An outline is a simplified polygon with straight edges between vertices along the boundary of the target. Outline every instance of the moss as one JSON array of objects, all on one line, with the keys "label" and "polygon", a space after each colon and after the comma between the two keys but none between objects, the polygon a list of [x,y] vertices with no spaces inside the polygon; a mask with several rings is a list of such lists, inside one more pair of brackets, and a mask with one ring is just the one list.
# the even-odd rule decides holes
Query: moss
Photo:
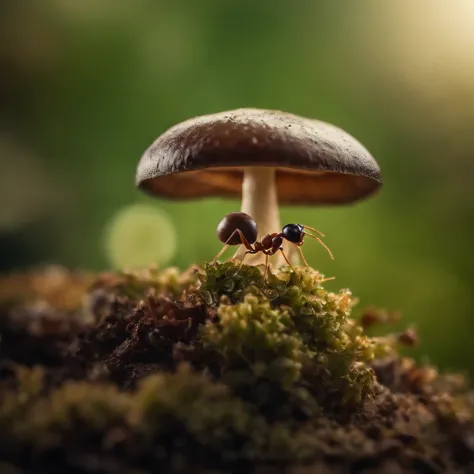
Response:
[{"label": "moss", "polygon": [[268,381],[273,400],[275,391],[284,393],[310,415],[320,407],[341,413],[355,410],[370,393],[374,380],[372,371],[367,364],[377,352],[385,352],[384,344],[375,343],[362,333],[362,329],[349,319],[352,302],[350,290],[343,290],[338,293],[327,292],[322,286],[324,276],[312,270],[298,268],[295,272],[283,271],[270,277],[266,283],[257,268],[244,266],[240,269],[236,264],[229,262],[223,265],[209,266],[201,292],[218,306],[218,323],[208,321],[201,333],[205,345],[214,348],[222,355],[224,366],[223,376],[232,384],[254,385],[264,380]]},{"label": "moss", "polygon": [[[390,312],[369,308],[358,322],[350,316],[355,303],[349,290],[330,292],[324,288],[325,277],[312,269],[280,270],[265,281],[259,268],[226,263],[179,273],[174,269],[100,275],[93,281],[62,271],[62,283],[51,292],[52,279],[41,282],[46,273],[14,276],[1,295],[7,302],[0,317],[0,368],[3,380],[0,392],[0,463],[5,472],[198,472],[206,469],[246,472],[261,466],[271,473],[306,465],[307,472],[376,472],[388,468],[414,472],[468,472],[473,467],[474,399],[463,377],[455,374],[440,375],[434,368],[399,355],[397,347],[418,342],[413,329],[380,337],[368,337],[365,328],[394,319]],[[28,298],[11,297],[25,281],[37,281],[28,287]],[[40,316],[30,309],[43,300],[49,303]]]},{"label": "moss", "polygon": [[142,381],[134,392],[120,392],[114,385],[79,382],[67,382],[47,394],[43,393],[42,373],[40,369],[19,370],[17,392],[8,394],[3,401],[0,412],[1,442],[0,452],[6,459],[15,458],[25,468],[29,459],[21,457],[33,451],[36,461],[48,463],[51,456],[66,456],[72,445],[79,456],[99,456],[113,450],[119,458],[132,452],[141,459],[155,452],[157,465],[168,466],[176,462],[183,466],[197,461],[223,465],[235,462],[290,460],[309,443],[300,443],[292,437],[291,426],[280,423],[269,424],[254,408],[233,396],[224,384],[214,382],[205,376],[194,372],[186,365],[180,365],[175,373],[151,375]]},{"label": "moss", "polygon": [[232,396],[225,385],[214,383],[206,377],[192,373],[188,366],[180,366],[174,375],[153,375],[142,381],[136,393],[130,414],[130,422],[143,442],[151,448],[157,444],[168,451],[182,451],[187,452],[194,447],[196,457],[203,459],[211,454],[216,460],[233,461],[246,457],[245,451],[251,449],[250,442],[254,450],[258,440],[264,437],[268,428],[262,419],[240,400]]},{"label": "moss", "polygon": [[186,272],[182,273],[175,267],[160,269],[151,267],[149,268],[128,271],[116,274],[117,273],[104,272],[97,277],[90,288],[92,295],[97,297],[97,294],[104,294],[101,292],[97,293],[96,290],[107,290],[108,294],[112,294],[128,298],[132,300],[140,300],[150,293],[161,294],[167,294],[174,297],[179,296],[184,290],[193,290],[196,286],[198,282],[197,267],[190,267]]}]

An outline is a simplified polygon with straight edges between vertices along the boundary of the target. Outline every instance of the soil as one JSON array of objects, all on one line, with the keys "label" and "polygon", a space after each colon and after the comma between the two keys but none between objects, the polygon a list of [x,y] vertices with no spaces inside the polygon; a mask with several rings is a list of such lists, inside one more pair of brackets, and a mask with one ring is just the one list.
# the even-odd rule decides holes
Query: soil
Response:
[{"label": "soil", "polygon": [[[112,273],[93,275],[52,267],[0,279],[0,472],[7,474],[36,473],[130,473],[182,472],[333,473],[474,473],[474,396],[463,376],[456,374],[440,374],[434,369],[392,352],[369,363],[375,377],[369,394],[358,408],[348,412],[326,408],[311,412],[292,408],[283,413],[279,408],[290,404],[276,384],[259,382],[235,391],[225,377],[225,357],[202,342],[201,327],[220,323],[217,305],[202,294],[194,267],[183,274],[172,271],[140,277]],[[370,308],[362,317],[362,326],[372,325],[380,316]],[[410,344],[416,339],[412,332],[400,338]],[[266,403],[255,402],[264,391]],[[161,401],[155,407],[154,397]]]}]

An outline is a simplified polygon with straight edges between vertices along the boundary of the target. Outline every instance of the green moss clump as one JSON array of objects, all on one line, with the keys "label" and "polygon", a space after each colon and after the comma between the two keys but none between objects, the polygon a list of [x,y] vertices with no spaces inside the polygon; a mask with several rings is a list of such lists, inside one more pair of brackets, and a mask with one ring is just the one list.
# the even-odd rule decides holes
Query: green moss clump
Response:
[{"label": "green moss clump", "polygon": [[274,402],[276,393],[283,394],[278,404],[280,413],[288,408],[281,400],[285,398],[312,416],[320,407],[341,414],[347,411],[353,412],[371,392],[374,381],[373,372],[368,365],[378,348],[349,317],[352,304],[350,291],[346,290],[336,293],[327,292],[321,285],[325,277],[314,270],[296,268],[296,273],[285,271],[270,276],[268,283],[264,281],[260,271],[254,267],[240,267],[230,262],[225,264],[207,267],[207,274],[201,290],[205,295],[209,295],[218,307],[218,322],[208,321],[201,334],[205,346],[214,348],[221,354],[223,362],[223,376],[227,382],[246,393],[248,386],[266,382],[267,399],[262,395],[259,406]]},{"label": "green moss clump", "polygon": [[141,300],[148,294],[152,292],[156,294],[167,294],[174,297],[178,296],[185,290],[192,291],[198,283],[198,270],[195,266],[190,268],[182,274],[177,267],[171,267],[163,269],[151,267],[148,268],[123,272],[117,274],[108,272],[103,273],[97,277],[91,286],[89,291],[100,290],[106,290],[110,293],[133,300]]},{"label": "green moss clump", "polygon": [[218,460],[233,461],[243,457],[241,452],[250,448],[249,442],[254,445],[259,438],[264,438],[267,427],[258,413],[254,413],[240,400],[232,396],[225,385],[213,382],[206,377],[193,373],[188,366],[180,366],[174,375],[151,375],[140,384],[135,396],[129,416],[129,421],[142,442],[151,447],[158,444],[169,451],[183,446],[187,452],[190,445],[195,447],[197,457],[209,456],[210,451]]},{"label": "green moss clump", "polygon": [[[157,374],[145,378],[133,392],[121,392],[112,384],[92,384],[84,382],[67,382],[45,395],[43,373],[40,369],[18,370],[18,397],[10,393],[2,402],[0,413],[0,454],[4,460],[20,459],[20,466],[29,470],[31,459],[25,454],[34,452],[35,461],[48,465],[58,456],[72,468],[83,467],[81,462],[112,453],[123,466],[146,458],[153,452],[155,465],[165,468],[190,466],[195,462],[219,465],[248,463],[252,461],[289,461],[299,455],[302,459],[310,453],[308,445],[316,446],[315,440],[308,442],[302,434],[287,424],[267,422],[253,407],[232,395],[227,387],[191,370],[188,365],[180,365],[176,373]],[[76,450],[74,459],[67,458],[71,445]]]}]

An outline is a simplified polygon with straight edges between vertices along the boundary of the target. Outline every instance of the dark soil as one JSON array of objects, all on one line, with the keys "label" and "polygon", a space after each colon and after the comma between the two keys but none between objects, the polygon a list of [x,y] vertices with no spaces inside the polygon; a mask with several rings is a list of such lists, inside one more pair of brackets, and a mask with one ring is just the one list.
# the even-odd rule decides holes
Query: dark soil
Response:
[{"label": "dark soil", "polygon": [[[376,375],[359,405],[332,405],[316,393],[319,385],[284,388],[276,379],[261,377],[248,379],[243,362],[232,362],[231,356],[205,343],[200,332],[204,325],[222,324],[217,305],[208,294],[202,292],[195,271],[146,277],[106,274],[98,277],[52,268],[25,275],[13,275],[0,281],[0,473],[154,473],[158,472],[359,473],[474,473],[474,398],[462,376],[455,374],[439,375],[435,369],[391,352],[370,362],[370,373]],[[376,322],[379,313],[371,309],[362,318],[363,327]],[[409,332],[399,337],[400,342],[415,343],[415,335]],[[245,378],[243,383],[233,381],[238,376]]]}]

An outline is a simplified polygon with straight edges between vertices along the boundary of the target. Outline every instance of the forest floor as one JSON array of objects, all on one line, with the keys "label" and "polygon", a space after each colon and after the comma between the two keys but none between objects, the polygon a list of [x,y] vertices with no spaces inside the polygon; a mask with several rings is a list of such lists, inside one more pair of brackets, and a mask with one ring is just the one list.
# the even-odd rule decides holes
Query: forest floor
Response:
[{"label": "forest floor", "polygon": [[461,374],[445,374],[399,354],[400,346],[416,344],[416,334],[411,330],[380,337],[369,337],[371,326],[390,323],[390,312],[368,308],[357,321],[351,317],[354,301],[349,290],[332,293],[324,290],[324,277],[312,269],[282,270],[265,281],[260,269],[228,263],[190,269],[182,273],[174,269],[92,275],[53,266],[0,278],[0,470],[1,474],[46,473],[142,474],[159,472],[356,473],[474,473],[474,394]]}]

